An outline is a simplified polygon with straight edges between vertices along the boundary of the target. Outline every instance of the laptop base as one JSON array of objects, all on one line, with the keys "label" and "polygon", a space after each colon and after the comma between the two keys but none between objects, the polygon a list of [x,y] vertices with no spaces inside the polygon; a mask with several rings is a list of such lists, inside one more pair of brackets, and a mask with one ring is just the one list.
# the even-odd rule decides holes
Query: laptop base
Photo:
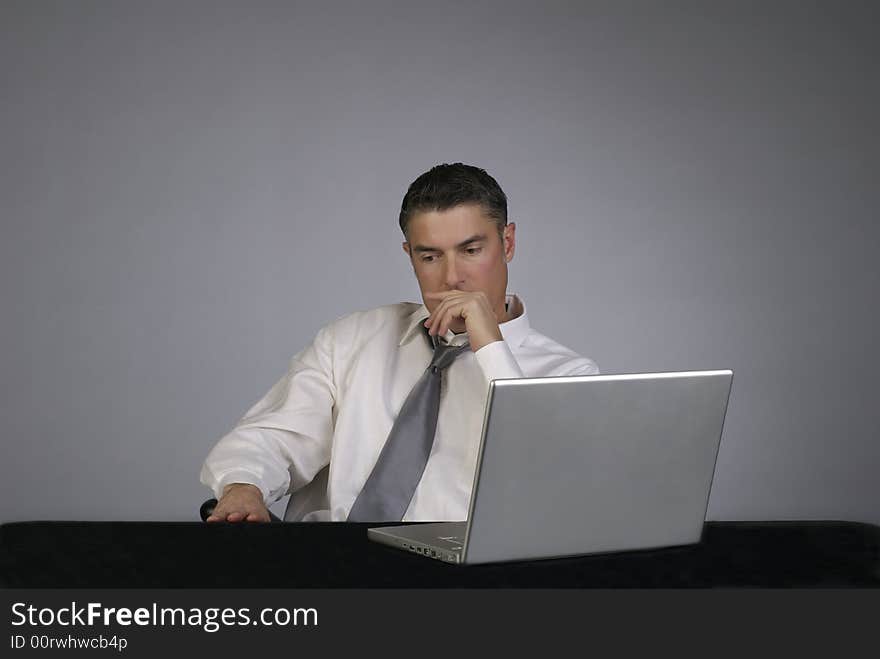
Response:
[{"label": "laptop base", "polygon": [[438,522],[400,526],[396,526],[373,528],[368,528],[368,539],[396,548],[416,553],[420,555],[450,563],[458,564],[462,562],[462,553],[467,522]]}]

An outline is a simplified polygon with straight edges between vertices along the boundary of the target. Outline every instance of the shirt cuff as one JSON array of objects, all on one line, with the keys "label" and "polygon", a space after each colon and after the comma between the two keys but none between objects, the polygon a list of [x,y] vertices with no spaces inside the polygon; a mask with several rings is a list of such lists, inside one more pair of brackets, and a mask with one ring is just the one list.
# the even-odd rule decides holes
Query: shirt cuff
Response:
[{"label": "shirt cuff", "polygon": [[487,382],[498,379],[521,378],[525,376],[505,340],[499,340],[488,344],[476,351],[474,355],[486,378]]}]

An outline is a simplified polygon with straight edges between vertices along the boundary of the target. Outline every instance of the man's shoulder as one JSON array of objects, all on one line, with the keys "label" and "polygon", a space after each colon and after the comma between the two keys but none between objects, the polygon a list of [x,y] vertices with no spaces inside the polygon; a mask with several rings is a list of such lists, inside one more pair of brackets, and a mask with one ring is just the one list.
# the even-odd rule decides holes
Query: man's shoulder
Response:
[{"label": "man's shoulder", "polygon": [[423,305],[413,302],[400,302],[347,313],[333,320],[328,326],[339,326],[376,323],[381,324],[396,320],[406,319],[417,309]]},{"label": "man's shoulder", "polygon": [[369,336],[381,331],[391,331],[398,332],[407,323],[414,312],[422,306],[420,303],[410,302],[400,302],[362,310],[353,311],[337,318],[323,327],[321,331],[346,340],[350,340],[356,336]]}]

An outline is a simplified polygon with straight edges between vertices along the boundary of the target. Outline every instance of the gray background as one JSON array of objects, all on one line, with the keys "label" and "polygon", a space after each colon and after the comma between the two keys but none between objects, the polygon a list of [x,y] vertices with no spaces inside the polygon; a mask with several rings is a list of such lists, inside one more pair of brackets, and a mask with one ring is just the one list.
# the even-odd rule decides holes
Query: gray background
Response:
[{"label": "gray background", "polygon": [[347,312],[419,297],[395,219],[409,181],[438,162],[464,161],[485,167],[505,188],[519,239],[510,288],[523,294],[535,327],[597,361],[604,372],[732,368],[736,378],[708,513],[711,519],[847,519],[880,523],[877,374],[878,279],[878,63],[876,3],[426,3],[4,2],[0,5],[2,267],[2,449],[0,519],[192,519],[209,491],[198,483],[199,465],[212,445],[279,376],[321,325]]}]

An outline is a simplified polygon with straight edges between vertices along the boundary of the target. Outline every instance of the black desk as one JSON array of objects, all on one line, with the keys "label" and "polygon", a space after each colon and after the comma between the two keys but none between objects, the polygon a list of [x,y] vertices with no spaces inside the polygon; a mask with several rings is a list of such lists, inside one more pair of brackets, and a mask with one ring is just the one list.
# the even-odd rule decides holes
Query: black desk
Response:
[{"label": "black desk", "polygon": [[432,587],[611,588],[772,587],[880,587],[880,527],[852,522],[711,522],[706,525],[701,543],[685,547],[528,562],[472,566],[449,565],[376,544],[366,538],[367,524],[330,523],[226,524],[140,522],[23,522],[0,525],[0,584],[9,587],[173,587],[383,588]]}]

